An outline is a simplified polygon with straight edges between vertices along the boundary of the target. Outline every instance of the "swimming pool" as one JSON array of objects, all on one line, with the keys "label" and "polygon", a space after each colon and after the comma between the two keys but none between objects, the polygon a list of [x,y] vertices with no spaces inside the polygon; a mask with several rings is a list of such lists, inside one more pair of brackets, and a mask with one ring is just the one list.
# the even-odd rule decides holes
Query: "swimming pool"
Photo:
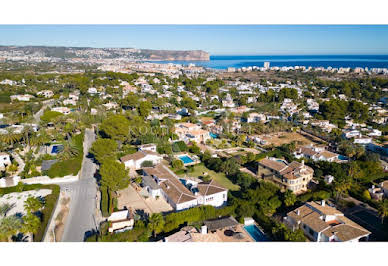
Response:
[{"label": "swimming pool", "polygon": [[256,225],[252,224],[253,225],[248,225],[244,226],[244,228],[255,241],[258,242],[268,241],[268,240],[264,234]]},{"label": "swimming pool", "polygon": [[215,139],[218,138],[218,135],[211,132],[209,134],[211,138]]},{"label": "swimming pool", "polygon": [[186,155],[182,156],[180,156],[179,159],[183,161],[184,165],[185,164],[193,163],[195,161],[193,160],[188,156]]},{"label": "swimming pool", "polygon": [[348,160],[348,158],[346,156],[340,155],[338,157],[339,160]]},{"label": "swimming pool", "polygon": [[63,148],[63,146],[61,145],[54,145],[53,147],[52,145],[52,149],[51,153],[56,154],[60,152]]}]

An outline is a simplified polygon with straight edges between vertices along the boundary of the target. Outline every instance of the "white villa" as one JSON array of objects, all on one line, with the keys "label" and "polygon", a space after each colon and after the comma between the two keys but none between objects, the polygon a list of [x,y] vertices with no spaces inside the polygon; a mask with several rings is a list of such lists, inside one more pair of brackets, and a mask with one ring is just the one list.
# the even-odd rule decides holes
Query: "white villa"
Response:
[{"label": "white villa", "polygon": [[157,152],[157,148],[156,144],[150,143],[151,144],[146,144],[139,146],[139,150],[142,151],[148,151]]},{"label": "white villa", "polygon": [[156,165],[155,167],[143,168],[144,175],[143,176],[143,186],[152,198],[161,196],[177,211],[186,209],[200,205],[210,205],[216,207],[223,206],[227,201],[227,194],[228,190],[216,184],[213,180],[209,182],[195,181],[187,179],[180,180],[174,173],[165,166],[161,164]]},{"label": "white villa", "polygon": [[289,113],[291,115],[297,112],[297,105],[293,103],[292,99],[285,98],[280,108],[281,111]]},{"label": "white villa", "polygon": [[177,123],[179,124],[175,124],[175,133],[178,135],[179,139],[187,143],[188,142],[193,141],[197,143],[204,143],[209,139],[211,138],[209,132],[209,131],[201,129],[201,126],[195,124],[189,123]]},{"label": "white villa", "polygon": [[98,94],[98,92],[96,88],[92,87],[88,89],[88,93],[92,95]]},{"label": "white villa", "polygon": [[62,114],[67,115],[71,113],[71,110],[67,107],[54,107],[50,109],[52,110],[51,111],[62,113]]},{"label": "white villa", "polygon": [[248,113],[247,122],[250,123],[261,122],[265,122],[266,120],[266,115],[264,114],[254,113],[250,113],[249,115]]},{"label": "white villa", "polygon": [[339,159],[339,154],[331,152],[326,150],[322,147],[315,147],[311,145],[307,146],[301,147],[294,152],[293,155],[298,159],[302,158],[306,158],[311,159],[315,161],[322,161],[333,162]]},{"label": "white villa", "polygon": [[33,95],[25,94],[23,95],[11,95],[10,97],[11,101],[17,100],[20,101],[29,101],[33,98],[35,97]]},{"label": "white villa", "polygon": [[151,161],[154,165],[158,164],[162,161],[163,157],[158,153],[153,151],[145,150],[139,150],[138,152],[121,157],[120,160],[124,164],[127,169],[133,170],[137,170],[142,168],[142,163],[146,161]]},{"label": "white villa", "polygon": [[54,93],[50,90],[42,90],[44,91],[40,91],[36,94],[39,96],[43,96],[45,98],[50,98],[54,96]]},{"label": "white villa", "polygon": [[76,106],[77,104],[76,100],[72,99],[68,98],[70,99],[67,99],[63,100],[63,104],[66,105],[71,105]]}]

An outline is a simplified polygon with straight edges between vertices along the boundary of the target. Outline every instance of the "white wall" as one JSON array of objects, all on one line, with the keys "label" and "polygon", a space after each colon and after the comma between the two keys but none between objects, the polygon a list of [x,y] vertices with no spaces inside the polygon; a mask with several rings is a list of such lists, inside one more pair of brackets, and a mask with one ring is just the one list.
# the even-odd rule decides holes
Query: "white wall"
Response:
[{"label": "white wall", "polygon": [[225,192],[220,192],[212,195],[206,196],[204,201],[203,204],[206,205],[210,205],[215,207],[219,207],[224,205],[227,200],[227,191],[223,191]]},{"label": "white wall", "polygon": [[186,209],[194,207],[198,205],[198,200],[196,199],[194,200],[182,203],[176,205],[176,209],[177,211]]},{"label": "white wall", "polygon": [[78,175],[76,176],[67,176],[55,178],[51,178],[47,176],[42,176],[31,178],[21,180],[21,182],[25,183],[26,184],[54,184],[71,182],[75,182],[79,180],[79,176]]}]

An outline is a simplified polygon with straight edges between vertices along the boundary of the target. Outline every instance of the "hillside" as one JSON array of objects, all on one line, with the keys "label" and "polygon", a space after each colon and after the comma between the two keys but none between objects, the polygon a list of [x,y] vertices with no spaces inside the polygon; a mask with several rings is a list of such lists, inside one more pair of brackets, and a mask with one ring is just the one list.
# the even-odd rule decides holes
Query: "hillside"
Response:
[{"label": "hillside", "polygon": [[139,49],[129,48],[101,48],[79,47],[59,47],[37,46],[0,46],[0,56],[5,58],[13,56],[18,56],[22,60],[25,58],[31,59],[32,58],[43,58],[62,59],[62,60],[78,58],[89,59],[109,59],[144,60],[158,60],[162,61],[179,60],[185,60],[189,61],[193,60],[209,60],[209,55],[207,52],[199,50],[190,50],[184,51],[164,50]]}]

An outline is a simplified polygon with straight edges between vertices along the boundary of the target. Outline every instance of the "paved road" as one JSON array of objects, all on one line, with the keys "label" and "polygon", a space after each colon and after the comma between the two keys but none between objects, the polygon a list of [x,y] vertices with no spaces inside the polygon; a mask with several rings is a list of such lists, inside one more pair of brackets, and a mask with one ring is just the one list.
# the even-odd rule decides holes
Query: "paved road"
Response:
[{"label": "paved road", "polygon": [[358,200],[350,196],[346,198],[347,201],[351,201],[355,203],[354,207],[343,210],[344,214],[349,218],[356,222],[368,230],[372,233],[369,238],[369,241],[387,241],[388,237],[388,233],[386,225],[381,224],[381,219],[378,214],[377,210],[369,205]]},{"label": "paved road", "polygon": [[44,112],[47,107],[51,107],[54,103],[54,100],[47,100],[43,102],[43,106],[42,107],[38,112],[33,115],[33,117],[37,123],[40,121],[40,117],[42,116]]},{"label": "paved road", "polygon": [[[84,157],[79,181],[72,183],[61,185],[61,190],[65,191],[70,194],[70,199],[71,197],[69,214],[62,239],[63,242],[79,242],[84,241],[85,233],[94,229],[96,229],[98,220],[99,220],[96,209],[97,205],[96,197],[97,193],[97,185],[94,176],[96,170],[96,166],[90,158]],[[85,131],[84,152],[85,156],[86,156],[91,145],[95,139],[94,130],[88,129]]]}]

